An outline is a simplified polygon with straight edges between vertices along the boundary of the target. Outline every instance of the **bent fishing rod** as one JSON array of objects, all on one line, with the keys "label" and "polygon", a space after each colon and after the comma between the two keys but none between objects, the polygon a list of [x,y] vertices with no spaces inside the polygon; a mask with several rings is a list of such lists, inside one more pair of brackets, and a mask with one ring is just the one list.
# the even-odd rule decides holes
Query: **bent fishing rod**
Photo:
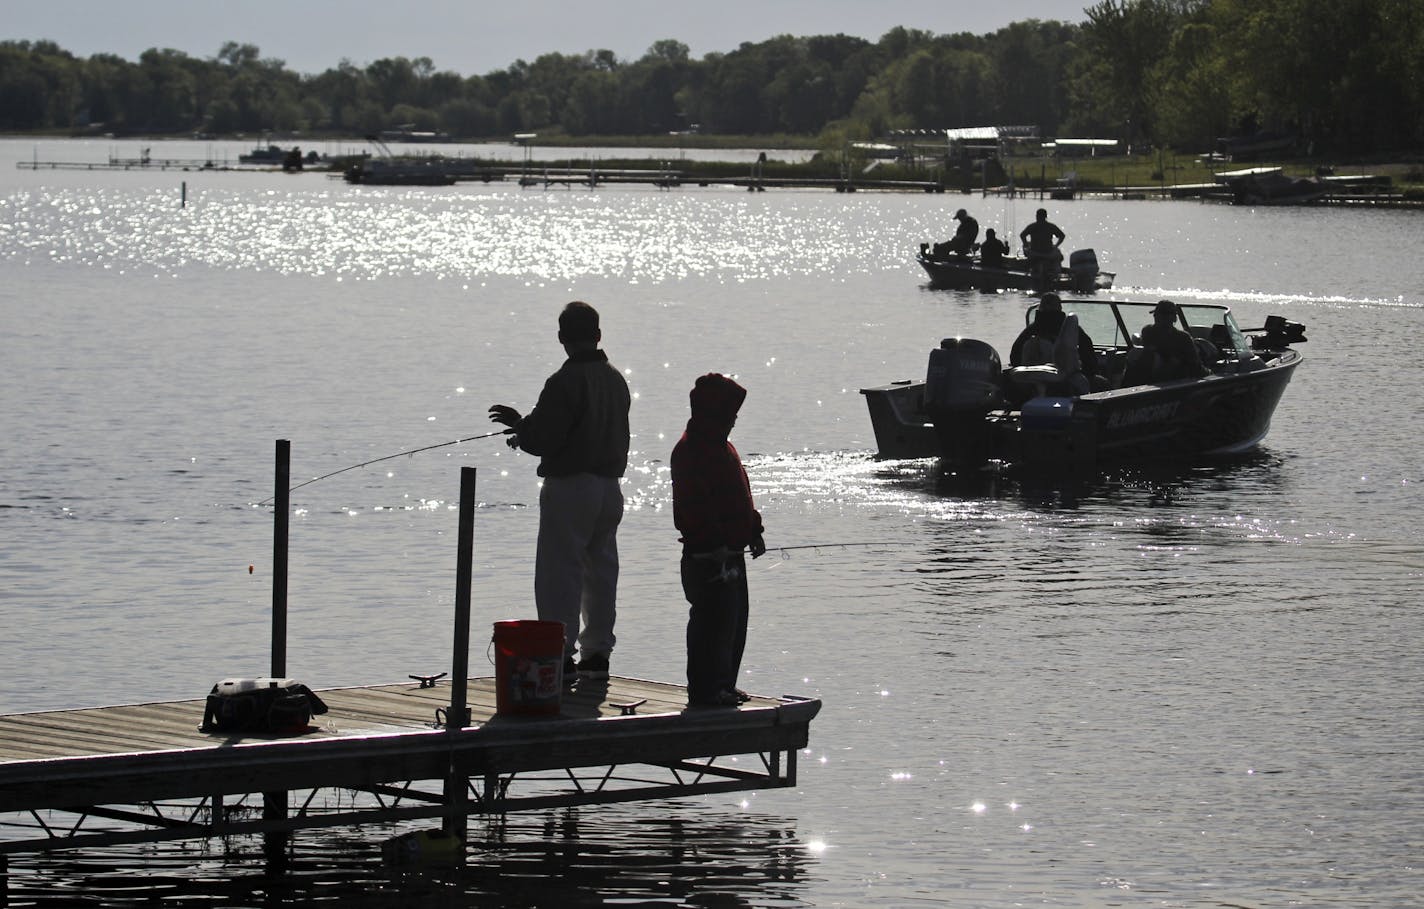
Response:
[{"label": "bent fishing rod", "polygon": [[[513,433],[512,427],[478,435],[435,444],[379,457],[345,467],[289,487],[288,493],[312,484],[346,472],[396,458],[408,456],[427,451],[459,444]],[[274,501],[275,496],[258,503],[259,506],[270,504]]]}]

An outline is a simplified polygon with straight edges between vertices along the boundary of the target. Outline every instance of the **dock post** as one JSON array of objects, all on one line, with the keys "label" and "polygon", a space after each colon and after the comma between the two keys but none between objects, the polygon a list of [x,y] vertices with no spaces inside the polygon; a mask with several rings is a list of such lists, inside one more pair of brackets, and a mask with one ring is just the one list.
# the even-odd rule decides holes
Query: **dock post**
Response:
[{"label": "dock post", "polygon": [[[288,542],[290,503],[290,440],[278,439],[276,443],[272,602],[273,606],[270,673],[272,678],[283,678],[286,674]],[[290,833],[283,831],[269,831],[264,834],[264,852],[269,876],[280,876],[286,872]],[[263,792],[263,818],[267,821],[286,821],[288,793],[284,790]]]},{"label": "dock post", "polygon": [[[447,731],[453,735],[468,726],[467,694],[473,553],[473,533],[477,468],[462,466],[457,547],[457,564],[454,635],[452,651],[451,697],[447,720]],[[447,810],[442,827],[445,832],[455,837],[463,844],[467,838],[468,822],[467,810],[468,788],[466,769],[452,748],[450,762],[444,787],[444,798]]]},{"label": "dock post", "polygon": [[272,596],[273,607],[270,667],[272,678],[283,678],[286,673],[287,595],[290,482],[290,440],[278,439],[276,443]]}]

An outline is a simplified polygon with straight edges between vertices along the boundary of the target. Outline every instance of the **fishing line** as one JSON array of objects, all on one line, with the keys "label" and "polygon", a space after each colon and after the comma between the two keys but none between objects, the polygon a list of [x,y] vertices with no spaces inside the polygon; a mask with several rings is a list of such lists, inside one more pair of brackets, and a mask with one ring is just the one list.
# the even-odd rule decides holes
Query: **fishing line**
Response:
[{"label": "fishing line", "polygon": [[[348,471],[361,468],[384,461],[406,456],[435,449],[512,433],[513,429],[504,429],[483,434],[431,445],[379,457],[345,467],[289,487],[289,493],[298,489],[335,476]],[[272,503],[275,496],[258,503],[259,506]]]}]

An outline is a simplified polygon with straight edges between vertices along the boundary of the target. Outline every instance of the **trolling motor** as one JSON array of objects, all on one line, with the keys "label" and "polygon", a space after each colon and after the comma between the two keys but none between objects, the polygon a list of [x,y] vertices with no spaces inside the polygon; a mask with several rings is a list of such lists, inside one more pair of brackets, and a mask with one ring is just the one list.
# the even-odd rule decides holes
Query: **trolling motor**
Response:
[{"label": "trolling motor", "polygon": [[1301,323],[1290,321],[1280,316],[1267,316],[1261,335],[1251,335],[1251,347],[1256,350],[1274,350],[1288,347],[1292,344],[1307,342],[1304,325]]}]

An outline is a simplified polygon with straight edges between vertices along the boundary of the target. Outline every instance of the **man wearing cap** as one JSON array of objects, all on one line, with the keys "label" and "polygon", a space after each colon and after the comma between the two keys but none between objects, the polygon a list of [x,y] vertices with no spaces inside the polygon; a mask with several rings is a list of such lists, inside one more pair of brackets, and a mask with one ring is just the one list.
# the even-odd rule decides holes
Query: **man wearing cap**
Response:
[{"label": "man wearing cap", "polygon": [[1177,325],[1179,313],[1177,305],[1172,301],[1163,298],[1153,309],[1153,323],[1144,327],[1140,334],[1143,349],[1154,355],[1150,381],[1158,382],[1184,378],[1198,378],[1208,374],[1192,336]]},{"label": "man wearing cap", "polygon": [[[533,410],[525,417],[509,405],[491,405],[489,419],[513,429],[510,445],[540,457],[540,515],[535,568],[535,599],[539,619],[565,623],[565,677],[608,678],[609,657],[615,642],[616,594],[619,570],[616,534],[625,507],[620,482],[628,463],[630,394],[626,381],[600,348],[601,334],[597,310],[580,300],[567,304],[560,314],[558,338],[569,358],[547,379]],[[582,659],[575,665],[573,655],[576,645]]]},{"label": "man wearing cap", "polygon": [[965,209],[960,208],[952,218],[960,222],[952,239],[935,245],[935,254],[937,258],[952,255],[971,255],[980,229],[977,220],[968,214]]}]

